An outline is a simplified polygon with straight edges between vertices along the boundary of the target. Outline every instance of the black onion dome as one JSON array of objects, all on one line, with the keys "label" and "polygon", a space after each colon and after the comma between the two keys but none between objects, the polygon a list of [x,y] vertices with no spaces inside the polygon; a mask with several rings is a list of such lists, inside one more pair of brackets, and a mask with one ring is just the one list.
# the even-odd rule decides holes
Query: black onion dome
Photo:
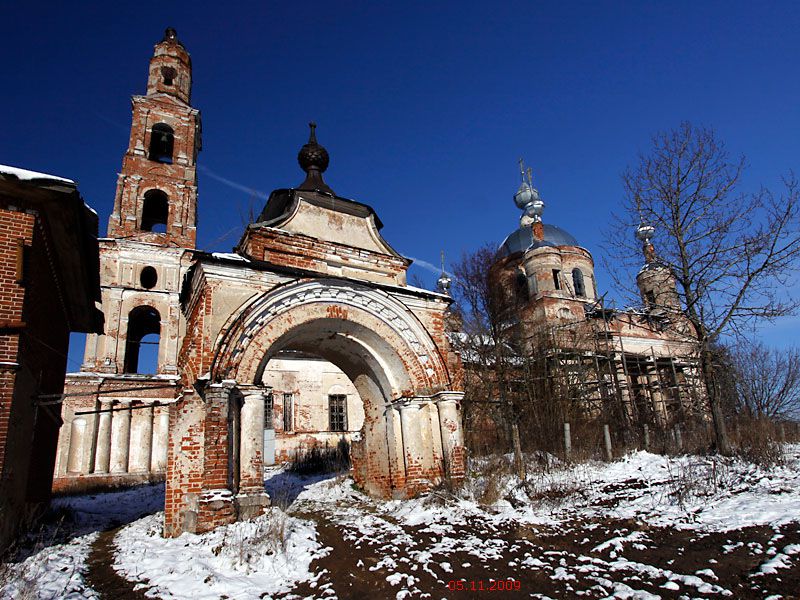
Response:
[{"label": "black onion dome", "polygon": [[317,168],[320,172],[324,172],[329,166],[329,155],[326,149],[317,142],[315,133],[316,123],[309,123],[310,131],[309,141],[301,149],[298,154],[298,161],[302,169],[306,172],[313,168]]},{"label": "black onion dome", "polygon": [[318,143],[315,135],[316,123],[309,123],[310,131],[309,141],[302,147],[298,154],[298,162],[301,167],[307,174],[306,180],[296,189],[307,190],[314,190],[326,192],[333,194],[333,190],[325,184],[322,178],[322,173],[329,167],[329,155],[326,149]]}]

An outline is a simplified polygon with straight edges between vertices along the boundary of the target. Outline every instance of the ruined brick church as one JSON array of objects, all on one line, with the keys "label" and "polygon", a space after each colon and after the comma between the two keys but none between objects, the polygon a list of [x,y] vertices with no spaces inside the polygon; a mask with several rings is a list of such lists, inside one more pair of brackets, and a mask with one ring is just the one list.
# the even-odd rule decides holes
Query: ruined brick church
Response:
[{"label": "ruined brick church", "polygon": [[[369,493],[383,497],[407,497],[444,478],[463,476],[465,456],[460,421],[460,362],[449,346],[443,324],[450,301],[448,295],[407,286],[405,274],[411,262],[397,253],[380,235],[381,221],[371,206],[337,195],[322,178],[330,160],[327,151],[317,142],[314,127],[297,158],[306,176],[300,186],[273,191],[256,221],[247,226],[233,254],[207,253],[196,248],[197,198],[196,162],[201,148],[201,115],[190,103],[192,69],[190,56],[171,28],[151,57],[146,94],[132,97],[132,131],[119,176],[107,237],[99,241],[104,334],[88,334],[82,370],[67,375],[54,483],[55,489],[80,489],[166,478],[165,535],[205,531],[224,523],[258,514],[269,502],[263,483],[264,466],[307,446],[350,442],[355,482]],[[142,368],[146,349],[158,349],[155,369]]]},{"label": "ruined brick church", "polygon": [[[529,389],[526,395],[563,399],[562,418],[605,421],[617,435],[641,437],[641,446],[649,447],[651,435],[681,447],[681,431],[706,429],[711,422],[700,368],[697,335],[683,312],[672,269],[658,258],[652,239],[656,229],[643,223],[633,233],[642,244],[643,264],[636,277],[640,303],[620,310],[607,306],[598,291],[592,254],[568,232],[543,218],[545,204],[532,184],[530,171],[522,170],[522,181],[513,201],[522,212],[518,227],[505,238],[488,273],[493,287],[501,291],[501,303],[511,340],[519,347],[527,367]],[[467,363],[465,372],[468,379],[483,375],[481,369]],[[551,423],[556,429],[562,423]]]}]

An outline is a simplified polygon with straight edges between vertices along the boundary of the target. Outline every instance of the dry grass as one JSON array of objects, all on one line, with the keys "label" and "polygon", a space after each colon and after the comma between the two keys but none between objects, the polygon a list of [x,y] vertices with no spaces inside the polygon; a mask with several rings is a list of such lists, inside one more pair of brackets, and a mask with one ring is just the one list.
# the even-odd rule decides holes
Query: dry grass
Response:
[{"label": "dry grass", "polygon": [[288,517],[283,511],[273,507],[264,517],[258,519],[255,531],[249,528],[233,526],[227,529],[221,543],[211,550],[216,555],[225,555],[231,557],[237,565],[245,567],[248,572],[252,568],[257,568],[262,556],[269,555],[285,554],[290,536],[291,531],[288,525]]},{"label": "dry grass", "polygon": [[309,449],[300,451],[293,461],[289,464],[288,471],[301,475],[310,475],[328,473],[336,473],[350,470],[350,444],[343,439],[334,447],[324,446],[314,446]]},{"label": "dry grass", "polygon": [[779,428],[773,421],[767,419],[745,418],[739,418],[733,424],[731,435],[736,454],[745,460],[766,468],[782,464],[784,460]]}]

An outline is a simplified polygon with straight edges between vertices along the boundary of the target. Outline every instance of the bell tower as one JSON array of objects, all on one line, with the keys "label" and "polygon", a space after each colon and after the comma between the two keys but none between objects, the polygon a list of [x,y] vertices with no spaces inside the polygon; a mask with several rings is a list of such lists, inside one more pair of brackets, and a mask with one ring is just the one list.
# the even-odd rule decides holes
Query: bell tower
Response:
[{"label": "bell tower", "polygon": [[180,306],[181,283],[193,260],[196,242],[197,178],[196,161],[200,145],[200,112],[189,104],[191,88],[191,60],[174,29],[167,29],[164,38],[156,44],[149,65],[146,95],[132,96],[132,127],[118,178],[113,211],[109,219],[108,237],[99,239],[101,303],[105,321],[103,334],[88,334],[81,371],[67,374],[66,387],[68,398],[64,398],[56,467],[56,481],[68,485],[105,485],[123,478],[127,481],[149,481],[163,476],[167,460],[168,405],[176,400],[180,387],[178,356],[186,325]]},{"label": "bell tower", "polygon": [[191,85],[191,60],[174,29],[168,28],[163,39],[156,46],[150,61],[146,95],[132,97],[132,124],[129,143],[118,178],[114,209],[109,220],[108,236],[166,246],[193,249],[196,244],[197,177],[196,160],[201,146],[201,125],[199,111],[190,105]]}]

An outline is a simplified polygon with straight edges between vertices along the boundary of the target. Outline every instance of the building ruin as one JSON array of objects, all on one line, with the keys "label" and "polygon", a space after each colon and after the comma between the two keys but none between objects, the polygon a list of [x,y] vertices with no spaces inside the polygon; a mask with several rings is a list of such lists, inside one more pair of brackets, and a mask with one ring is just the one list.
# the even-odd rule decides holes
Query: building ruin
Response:
[{"label": "building ruin", "polygon": [[[298,187],[274,190],[256,221],[248,225],[233,253],[208,253],[196,249],[197,180],[196,163],[201,146],[200,114],[190,103],[191,61],[174,30],[168,29],[151,58],[146,95],[132,97],[133,123],[106,238],[100,240],[100,273],[105,333],[88,336],[81,372],[68,374],[56,473],[55,489],[80,489],[166,478],[165,535],[206,531],[219,525],[259,514],[270,501],[264,490],[264,466],[309,445],[350,441],[355,482],[369,493],[383,497],[409,497],[448,477],[463,476],[465,456],[460,423],[460,361],[450,348],[443,324],[450,297],[407,285],[406,272],[411,262],[397,253],[380,235],[382,224],[372,207],[335,194],[322,178],[330,157],[316,139],[315,124],[297,158],[306,176]],[[149,345],[157,347],[157,362],[151,374],[140,364]]]},{"label": "building ruin", "polygon": [[[557,419],[565,419],[567,413],[589,420],[599,418],[621,434],[643,438],[655,435],[678,437],[685,423],[707,425],[708,409],[700,372],[697,336],[682,311],[674,277],[669,267],[659,261],[652,243],[654,228],[643,224],[635,233],[642,243],[644,262],[636,280],[642,304],[622,310],[607,307],[598,292],[592,254],[570,234],[554,224],[543,222],[544,201],[523,171],[523,181],[513,199],[522,213],[519,227],[502,242],[489,275],[492,284],[502,290],[501,315],[514,353],[513,379],[522,387],[532,410],[557,396],[563,403]],[[483,377],[480,365],[465,358],[466,377]],[[555,419],[551,426],[557,431],[563,424]]]}]

